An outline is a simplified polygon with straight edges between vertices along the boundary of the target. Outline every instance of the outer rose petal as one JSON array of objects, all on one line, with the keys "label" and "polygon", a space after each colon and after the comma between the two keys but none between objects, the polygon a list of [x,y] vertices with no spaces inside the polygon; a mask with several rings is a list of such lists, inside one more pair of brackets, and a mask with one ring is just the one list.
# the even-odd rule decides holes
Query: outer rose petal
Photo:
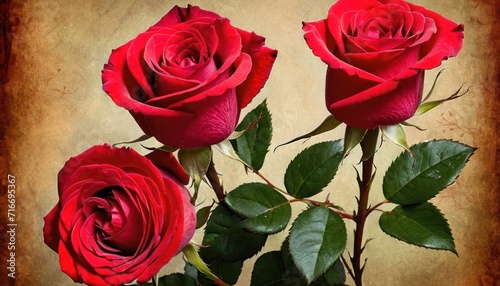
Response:
[{"label": "outer rose petal", "polygon": [[186,189],[186,191],[181,193],[183,203],[184,213],[184,229],[182,239],[178,251],[179,252],[187,245],[194,235],[196,228],[196,215],[195,210],[190,202],[191,198],[189,194]]},{"label": "outer rose petal", "polygon": [[327,28],[327,24],[326,20],[321,20],[316,22],[303,23],[303,29],[305,33],[304,37],[308,45],[316,56],[317,56],[330,67],[336,69],[343,69],[350,75],[356,75],[367,80],[381,82],[385,81],[383,79],[377,76],[353,66],[335,56],[333,53],[339,49]]},{"label": "outer rose petal", "polygon": [[[156,139],[170,147],[187,148],[195,148],[215,144],[222,141],[230,135],[236,126],[239,115],[239,111],[236,100],[235,89],[230,89],[223,95],[216,97],[209,97],[202,101],[190,104],[194,108],[199,108],[198,114],[182,112],[177,112],[177,116],[151,115],[146,115],[142,113],[130,112],[134,118],[147,134],[156,134]],[[164,125],[164,121],[168,121],[169,125]],[[201,138],[200,134],[205,134]]]},{"label": "outer rose petal", "polygon": [[172,153],[157,149],[152,152],[146,155],[146,159],[147,158],[152,161],[154,165],[164,171],[172,173],[175,177],[179,179],[182,184],[187,185],[189,181],[190,177],[189,176],[184,169],[180,164]]},{"label": "outer rose petal", "polygon": [[242,84],[237,87],[238,104],[241,109],[247,106],[260,91],[264,86],[269,77],[273,65],[277,57],[278,51],[264,46],[265,38],[249,32],[240,29],[236,29],[241,37],[243,47],[242,52],[249,54],[252,59],[252,69],[246,80]]},{"label": "outer rose petal", "polygon": [[[177,111],[169,109],[162,109],[142,104],[137,106],[131,113],[137,122],[146,134],[154,134],[157,140],[171,147],[186,148],[195,148],[215,144],[220,142],[227,138],[232,132],[236,126],[240,110],[237,103],[236,90],[229,87],[236,86],[245,80],[246,76],[251,68],[251,60],[248,55],[242,54],[235,62],[236,70],[229,78],[218,85],[192,98],[171,107],[183,111]],[[166,111],[164,113],[160,112],[153,113],[149,112],[153,108]]]},{"label": "outer rose petal", "polygon": [[[327,107],[334,117],[350,126],[365,129],[371,129],[381,126],[398,124],[412,117],[421,99],[423,85],[424,71],[420,71],[416,75],[400,81],[399,82],[389,81],[364,89],[358,87],[358,93],[344,99],[338,101],[334,100],[327,101]],[[343,70],[338,70],[328,69],[327,77],[335,79],[332,81],[327,81],[327,94],[346,93],[345,89],[362,84],[359,78],[353,77],[349,77]],[[337,84],[330,83],[335,81]]]},{"label": "outer rose petal", "polygon": [[428,41],[422,44],[422,54],[425,55],[413,68],[423,69],[428,70],[436,67],[440,65],[442,61],[450,57],[456,56],[461,49],[464,37],[464,24],[457,24],[432,11],[426,9],[420,6],[408,3],[412,10],[422,13],[425,16],[434,19],[437,29],[437,33]]},{"label": "outer rose petal", "polygon": [[49,246],[53,251],[57,252],[59,247],[60,237],[58,230],[58,225],[60,209],[59,204],[57,204],[44,218],[45,223],[43,229],[44,236],[44,240],[45,244]]},{"label": "outer rose petal", "polygon": [[173,8],[154,25],[153,24],[152,28],[161,27],[167,27],[171,26],[194,19],[203,17],[214,18],[221,18],[219,15],[213,12],[201,9],[197,6],[188,5],[188,8],[183,8],[176,5],[174,8]]}]

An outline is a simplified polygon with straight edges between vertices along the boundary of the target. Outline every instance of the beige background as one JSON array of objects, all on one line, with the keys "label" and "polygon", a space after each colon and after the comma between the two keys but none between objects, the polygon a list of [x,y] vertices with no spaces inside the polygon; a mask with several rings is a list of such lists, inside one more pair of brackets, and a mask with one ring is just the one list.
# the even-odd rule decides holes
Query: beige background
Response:
[{"label": "beige background", "polygon": [[[119,142],[136,138],[142,133],[129,114],[115,105],[101,89],[100,72],[112,49],[131,39],[154,23],[174,5],[186,6],[187,1],[118,1],[88,0],[22,1],[11,2],[10,18],[14,24],[8,82],[3,86],[7,124],[3,126],[2,184],[5,188],[5,174],[10,173],[17,177],[17,285],[73,285],[72,281],[59,270],[57,255],[44,245],[42,235],[43,217],[57,201],[56,174],[67,159],[96,144]],[[498,30],[497,1],[459,0],[414,0],[416,4],[423,5],[457,22],[466,24],[464,47],[458,57],[444,62],[446,70],[434,96],[444,98],[464,83],[472,88],[466,96],[410,121],[427,130],[407,129],[410,144],[433,138],[451,138],[479,148],[457,181],[432,201],[446,214],[453,231],[459,258],[448,252],[422,249],[392,239],[379,230],[376,212],[369,220],[365,237],[374,239],[368,246],[364,256],[369,258],[365,274],[366,285],[495,285],[499,285],[499,257],[498,214],[499,200],[497,154],[498,66],[498,46],[493,43],[493,29]],[[323,97],[325,65],[313,55],[303,40],[300,21],[312,21],[325,17],[332,1],[319,0],[221,1],[198,0],[188,2],[229,18],[234,26],[253,31],[267,38],[267,45],[280,51],[268,84],[247,110],[252,108],[266,97],[273,117],[274,133],[272,147],[311,130],[327,116]],[[342,138],[343,127],[303,143],[296,143],[279,149],[269,155],[261,172],[280,187],[286,165],[300,150],[316,142]],[[354,166],[361,153],[356,149],[342,166],[336,178],[328,188],[331,200],[350,210],[354,208],[356,191]],[[259,181],[258,177],[246,174],[240,165],[217,154],[215,160],[227,191],[244,182]],[[375,159],[379,174],[374,182],[371,203],[381,201],[381,174],[401,150],[386,142]],[[286,235],[287,231],[269,238],[266,250],[277,249]],[[166,266],[166,272],[182,270],[182,261],[178,259]],[[237,285],[249,285],[250,271],[245,271]],[[5,200],[3,196],[0,204],[2,221],[6,216]],[[3,255],[0,263],[1,281],[6,280]],[[427,73],[427,90],[437,70]],[[205,186],[202,196],[211,197],[209,190]],[[2,239],[0,253],[5,254],[5,245]],[[297,204],[293,206],[296,212],[305,207]],[[347,222],[348,229],[352,229],[353,223]],[[4,239],[3,223],[0,238]],[[201,242],[201,233],[194,238]],[[317,199],[324,199],[325,194],[320,194]],[[249,267],[255,257],[244,266]]]}]

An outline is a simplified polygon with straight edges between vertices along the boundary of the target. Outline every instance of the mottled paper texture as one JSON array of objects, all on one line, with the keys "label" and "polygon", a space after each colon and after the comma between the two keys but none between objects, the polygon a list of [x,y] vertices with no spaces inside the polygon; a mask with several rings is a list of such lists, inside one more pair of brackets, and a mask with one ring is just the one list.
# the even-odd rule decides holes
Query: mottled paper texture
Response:
[{"label": "mottled paper texture", "polygon": [[[111,51],[154,24],[174,5],[187,6],[187,1],[33,0],[1,0],[2,37],[0,58],[2,81],[0,106],[2,110],[0,174],[2,185],[0,203],[0,285],[14,285],[14,280],[8,277],[9,241],[7,190],[7,175],[16,176],[15,223],[15,285],[73,285],[72,280],[60,271],[58,256],[44,244],[42,234],[43,218],[57,202],[56,175],[67,159],[96,144],[134,140],[142,133],[127,111],[114,105],[101,88],[101,70]],[[436,89],[435,98],[444,98],[450,95],[462,84],[471,89],[467,95],[410,121],[426,130],[407,129],[409,144],[435,138],[457,140],[478,148],[456,182],[431,201],[446,215],[453,232],[459,257],[448,252],[423,249],[397,241],[381,232],[378,226],[378,212],[368,219],[365,238],[375,238],[367,246],[364,256],[368,258],[365,276],[366,285],[500,285],[500,251],[498,145],[499,48],[498,33],[499,6],[497,0],[415,0],[414,3],[435,11],[456,22],[465,24],[465,39],[463,48],[458,57],[444,61],[442,67],[447,68]],[[316,0],[230,1],[197,0],[190,3],[229,18],[234,26],[253,31],[266,37],[267,46],[280,50],[268,83],[243,114],[266,98],[273,116],[274,132],[271,150],[276,146],[313,129],[327,116],[323,95],[326,65],[313,55],[303,40],[302,21],[314,21],[325,17],[333,1]],[[261,172],[276,184],[282,186],[285,167],[299,151],[316,142],[342,138],[343,127],[301,143],[295,143],[270,153]],[[351,211],[354,207],[356,191],[354,166],[361,153],[356,149],[340,168],[337,176],[327,189],[331,193],[329,199]],[[217,154],[215,161],[227,191],[242,183],[260,180],[257,176],[245,173],[241,165]],[[401,150],[385,142],[376,157],[377,174],[371,197],[372,204],[381,201],[381,175]],[[269,238],[265,251],[277,249],[287,234],[287,230]],[[238,285],[249,285],[253,257],[246,265]],[[165,273],[181,271],[184,264],[181,258],[177,258],[165,268]],[[437,73],[437,69],[427,73],[426,91]],[[204,185],[200,195],[210,201],[212,192]],[[295,214],[305,206],[294,205]],[[144,153],[144,149],[135,143],[135,148]],[[194,237],[200,243],[201,232]],[[352,229],[354,225],[347,221],[347,228]],[[352,236],[347,248],[352,249]],[[317,199],[325,199],[323,192]]]}]

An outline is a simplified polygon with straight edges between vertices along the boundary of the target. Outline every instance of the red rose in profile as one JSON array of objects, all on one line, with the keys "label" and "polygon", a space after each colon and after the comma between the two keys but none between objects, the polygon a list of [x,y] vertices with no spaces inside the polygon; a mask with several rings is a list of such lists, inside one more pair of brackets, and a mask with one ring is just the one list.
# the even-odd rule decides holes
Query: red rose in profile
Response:
[{"label": "red rose in profile", "polygon": [[45,243],[58,253],[61,269],[76,282],[92,285],[121,285],[136,280],[140,283],[148,281],[187,244],[194,234],[196,220],[194,207],[189,203],[190,197],[184,184],[190,179],[170,153],[159,151],[148,155],[152,161],[160,165],[159,169],[148,159],[129,148],[115,148],[108,145],[93,146],[81,154],[68,160],[58,175],[59,201],[45,218],[44,235]]},{"label": "red rose in profile", "polygon": [[305,38],[313,53],[328,65],[326,81],[326,105],[334,117],[352,127],[370,129],[381,126],[398,124],[413,116],[421,100],[424,76],[424,71],[440,66],[442,60],[457,55],[462,46],[463,36],[463,25],[458,25],[436,13],[419,6],[400,0],[362,0],[358,1],[340,0],[329,9],[327,19],[304,24]]},{"label": "red rose in profile", "polygon": [[135,38],[112,52],[108,63],[104,67],[102,77],[104,90],[116,104],[129,110],[134,118],[145,133],[153,136],[165,145],[178,148],[193,148],[211,145],[223,141],[232,133],[237,124],[241,109],[251,102],[263,87],[269,76],[278,51],[264,47],[265,38],[255,34],[233,27],[228,19],[195,6],[184,8],[176,6],[157,23]]}]

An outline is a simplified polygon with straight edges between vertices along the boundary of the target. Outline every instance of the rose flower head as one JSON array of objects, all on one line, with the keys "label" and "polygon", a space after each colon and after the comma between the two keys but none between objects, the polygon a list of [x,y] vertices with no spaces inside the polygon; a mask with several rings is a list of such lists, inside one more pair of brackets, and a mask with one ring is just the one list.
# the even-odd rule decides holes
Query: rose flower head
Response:
[{"label": "rose flower head", "polygon": [[413,116],[422,98],[424,72],[440,65],[442,60],[457,55],[462,46],[463,36],[463,25],[459,25],[432,11],[402,0],[338,0],[330,9],[326,19],[314,22],[304,23],[305,40],[315,55],[328,65],[325,90],[327,107],[334,117],[350,126],[363,129],[371,129],[381,126],[398,124]]},{"label": "rose flower head", "polygon": [[263,45],[266,39],[258,35],[233,27],[228,19],[190,4],[187,8],[175,7],[166,14],[159,22],[127,43],[113,51],[102,73],[103,88],[116,104],[129,110],[132,115],[143,131],[167,146],[178,148],[196,148],[218,143],[229,137],[237,125],[241,109],[248,105],[263,87],[268,78],[278,52]]},{"label": "rose flower head", "polygon": [[[190,203],[190,196],[184,185],[189,178],[172,154],[158,150],[148,155],[149,159],[128,148],[117,148],[106,145],[95,146],[68,160],[58,175],[58,185],[59,201],[45,218],[44,235],[45,243],[59,255],[61,269],[76,282],[92,285],[119,285],[136,281],[140,283],[147,282],[185,246],[193,236],[196,222],[194,207]],[[151,161],[161,166],[158,169]]]}]

